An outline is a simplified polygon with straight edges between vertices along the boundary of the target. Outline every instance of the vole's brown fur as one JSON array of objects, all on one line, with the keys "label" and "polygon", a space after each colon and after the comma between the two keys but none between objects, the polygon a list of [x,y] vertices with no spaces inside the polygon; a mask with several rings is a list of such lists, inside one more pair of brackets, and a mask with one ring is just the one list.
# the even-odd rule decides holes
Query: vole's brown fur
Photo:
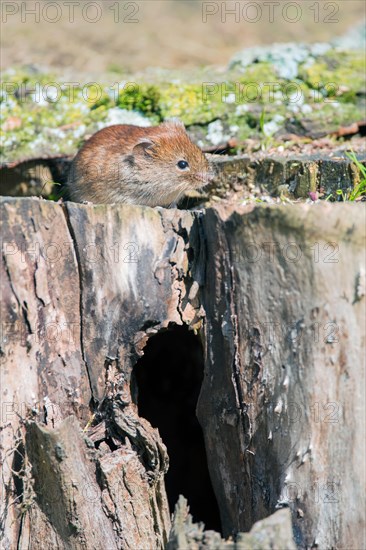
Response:
[{"label": "vole's brown fur", "polygon": [[[208,162],[201,150],[190,139],[182,123],[178,121],[168,121],[159,126],[146,128],[129,125],[116,125],[105,128],[92,136],[78,152],[71,166],[68,184],[71,199],[77,202],[84,201],[96,203],[124,203],[154,206],[168,206],[177,202],[184,192],[204,186],[211,178]],[[186,161],[189,165],[183,169],[178,168],[179,161]]]}]

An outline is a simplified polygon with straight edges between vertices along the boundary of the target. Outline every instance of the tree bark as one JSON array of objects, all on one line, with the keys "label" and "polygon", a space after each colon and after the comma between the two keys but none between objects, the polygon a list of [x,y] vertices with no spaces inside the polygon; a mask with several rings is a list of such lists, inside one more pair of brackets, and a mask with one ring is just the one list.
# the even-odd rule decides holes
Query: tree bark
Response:
[{"label": "tree bark", "polygon": [[365,382],[364,375],[365,339],[365,210],[349,204],[332,206],[326,203],[314,206],[308,205],[274,208],[248,208],[241,211],[209,211],[204,219],[204,233],[208,236],[208,278],[201,297],[208,318],[205,328],[206,372],[198,408],[199,420],[203,426],[211,474],[221,513],[225,535],[249,528],[253,523],[273,512],[277,507],[290,506],[296,543],[301,548],[360,548],[365,546],[365,512],[361,504],[365,483],[364,453],[362,447],[365,437]]},{"label": "tree bark", "polygon": [[363,442],[365,434],[364,387],[365,323],[364,210],[362,205],[314,205],[231,207],[194,212],[127,206],[88,206],[31,199],[5,199],[1,201],[3,229],[2,258],[2,317],[1,362],[3,478],[2,532],[4,548],[164,548],[169,543],[170,517],[164,483],[169,458],[158,431],[138,414],[138,393],[134,387],[133,369],[150,337],[170,326],[184,324],[200,332],[205,350],[205,371],[197,412],[204,433],[209,469],[219,507],[224,537],[251,529],[254,523],[288,506],[297,548],[363,548],[365,516],[361,505],[364,486]]}]

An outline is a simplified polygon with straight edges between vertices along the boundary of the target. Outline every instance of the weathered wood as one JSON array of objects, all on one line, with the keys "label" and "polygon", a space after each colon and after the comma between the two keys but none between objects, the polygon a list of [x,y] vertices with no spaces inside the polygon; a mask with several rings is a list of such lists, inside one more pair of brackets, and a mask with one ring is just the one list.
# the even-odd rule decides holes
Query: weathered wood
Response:
[{"label": "weathered wood", "polygon": [[[4,502],[1,515],[4,547],[38,548],[164,548],[169,538],[170,520],[163,479],[169,462],[158,431],[138,415],[137,399],[131,384],[132,370],[150,336],[174,323],[200,330],[205,349],[205,373],[197,412],[204,434],[211,478],[220,510],[224,537],[246,530],[284,506],[289,506],[297,548],[318,547],[361,548],[364,544],[362,496],[365,482],[362,458],[365,429],[364,373],[361,360],[365,351],[365,273],[364,269],[365,217],[364,205],[307,205],[219,209],[195,212],[123,206],[62,205],[35,199],[3,199],[1,371]],[[104,527],[94,533],[90,518]]]},{"label": "weathered wood", "polygon": [[184,302],[185,289],[184,278],[188,271],[187,239],[193,223],[192,213],[138,207],[112,208],[106,206],[90,207],[67,203],[65,207],[70,230],[73,236],[80,267],[81,303],[82,316],[85,321],[82,327],[83,339],[83,352],[88,368],[94,399],[99,402],[105,395],[108,370],[123,368],[126,374],[125,386],[129,387],[130,380],[128,374],[147,341],[146,327],[150,335],[172,322],[180,324],[184,321],[192,322],[195,316],[195,310]]},{"label": "weathered wood", "polygon": [[[20,538],[23,524],[29,525],[29,540],[35,540],[35,532],[46,534],[43,514],[38,510],[40,497],[36,487],[34,500],[20,488],[16,495],[16,483],[22,472],[14,472],[15,433],[25,450],[19,460],[21,469],[31,453],[35,467],[40,457],[25,444],[24,421],[31,418],[38,424],[53,428],[73,413],[85,429],[93,422],[108,420],[103,439],[95,450],[99,485],[106,497],[96,502],[84,502],[85,517],[95,515],[94,507],[100,507],[105,517],[113,526],[114,538],[110,540],[110,547],[120,544],[126,548],[163,546],[169,527],[169,512],[162,479],[167,467],[166,451],[157,431],[145,420],[139,418],[130,394],[130,376],[134,361],[141,353],[149,335],[170,322],[194,321],[195,309],[184,303],[183,275],[188,265],[182,233],[186,236],[193,217],[189,214],[174,221],[174,211],[164,214],[148,209],[145,216],[138,208],[117,211],[69,205],[68,210],[55,203],[31,199],[8,199],[2,202],[3,237],[2,366],[3,408],[3,445],[8,455],[4,468],[5,495],[4,530],[9,548]],[[69,533],[65,526],[51,540],[65,544]],[[78,478],[79,460],[70,461],[70,478]],[[32,522],[28,518],[28,506],[20,518],[22,503],[29,500],[32,511]],[[73,547],[89,547],[86,536],[73,542]],[[111,458],[107,441],[111,438],[118,447]],[[107,219],[117,213],[117,218],[108,224]],[[141,295],[143,299],[139,312],[138,304]],[[19,507],[11,505],[15,497]]]},{"label": "weathered wood", "polygon": [[278,511],[264,520],[258,521],[252,528],[249,533],[238,533],[235,542],[231,539],[227,540],[222,539],[219,533],[212,531],[205,531],[203,523],[197,524],[193,523],[189,510],[186,499],[180,496],[175,510],[167,550],[195,550],[198,548],[204,548],[208,550],[266,550],[270,549],[277,550],[295,550],[295,545],[292,534],[291,515],[288,509]]},{"label": "weathered wood", "polygon": [[[102,548],[107,542],[109,548],[118,548],[112,524],[106,520],[105,513],[100,503],[105,503],[102,487],[97,483],[96,476],[98,464],[83,437],[77,420],[72,415],[60,423],[57,429],[43,427],[35,422],[29,423],[26,428],[26,446],[27,454],[32,465],[32,474],[34,481],[34,490],[38,505],[29,507],[29,520],[30,532],[26,534],[30,548],[49,548],[62,547],[67,544],[72,548]],[[24,534],[22,530],[19,547],[23,547]]]},{"label": "weathered wood", "polygon": [[365,436],[365,386],[363,363],[365,352],[365,251],[365,209],[348,204],[340,207],[324,204],[313,208],[305,205],[288,208],[247,208],[240,212],[208,211],[203,222],[203,231],[208,237],[208,271],[210,275],[203,290],[203,302],[207,318],[205,333],[207,364],[198,410],[199,420],[203,426],[211,475],[222,516],[224,534],[248,529],[252,524],[282,506],[291,507],[296,544],[302,549],[316,544],[321,548],[360,548],[364,546],[365,513],[361,504],[365,478],[362,444]]},{"label": "weathered wood", "polygon": [[[14,493],[14,482],[21,482],[25,465],[23,424],[26,418],[35,418],[52,426],[57,426],[61,419],[75,413],[81,421],[87,422],[90,397],[90,391],[87,372],[81,353],[80,334],[78,268],[72,242],[62,210],[55,204],[37,200],[14,200],[1,203],[2,234],[2,251],[1,280],[2,284],[1,337],[2,446],[6,454],[3,466],[4,499],[3,526],[5,533],[5,547],[13,548],[25,520],[19,523],[19,512],[14,503],[24,507],[29,497],[29,483]],[[18,476],[13,476],[14,460],[18,459],[20,471]]]},{"label": "weathered wood", "polygon": [[[339,188],[348,193],[359,181],[359,172],[355,165],[347,158],[343,150],[331,156],[327,154],[302,154],[286,156],[279,154],[266,156],[262,153],[232,156],[224,155],[213,155],[209,156],[215,175],[214,182],[200,193],[195,192],[197,202],[204,202],[212,194],[226,199],[236,193],[240,195],[250,192],[256,187],[273,196],[279,196],[285,191],[291,198],[308,198],[309,192],[322,190],[326,196],[335,193]],[[48,197],[52,189],[52,183],[65,184],[72,157],[49,158],[29,159],[22,162],[0,165],[0,177],[6,184],[2,186],[1,195],[41,196]],[[53,189],[53,195],[67,199],[67,188],[56,184]],[[360,152],[357,156],[362,164],[366,163],[365,153]]]}]

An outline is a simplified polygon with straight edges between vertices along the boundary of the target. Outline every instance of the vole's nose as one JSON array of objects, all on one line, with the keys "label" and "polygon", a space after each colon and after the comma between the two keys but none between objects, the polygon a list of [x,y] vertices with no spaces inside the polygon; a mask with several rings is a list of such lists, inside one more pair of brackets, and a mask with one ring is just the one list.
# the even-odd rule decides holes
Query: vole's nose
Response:
[{"label": "vole's nose", "polygon": [[196,175],[197,179],[207,184],[211,182],[214,178],[214,172],[210,171],[208,172],[198,172]]}]

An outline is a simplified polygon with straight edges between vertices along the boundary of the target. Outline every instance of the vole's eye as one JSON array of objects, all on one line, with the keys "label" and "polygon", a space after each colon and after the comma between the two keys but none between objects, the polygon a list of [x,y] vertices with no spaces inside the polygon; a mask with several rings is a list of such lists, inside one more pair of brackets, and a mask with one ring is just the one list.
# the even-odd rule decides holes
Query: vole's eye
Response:
[{"label": "vole's eye", "polygon": [[179,169],[184,170],[188,168],[189,166],[188,162],[184,160],[179,160],[181,161],[178,161],[177,165]]}]

